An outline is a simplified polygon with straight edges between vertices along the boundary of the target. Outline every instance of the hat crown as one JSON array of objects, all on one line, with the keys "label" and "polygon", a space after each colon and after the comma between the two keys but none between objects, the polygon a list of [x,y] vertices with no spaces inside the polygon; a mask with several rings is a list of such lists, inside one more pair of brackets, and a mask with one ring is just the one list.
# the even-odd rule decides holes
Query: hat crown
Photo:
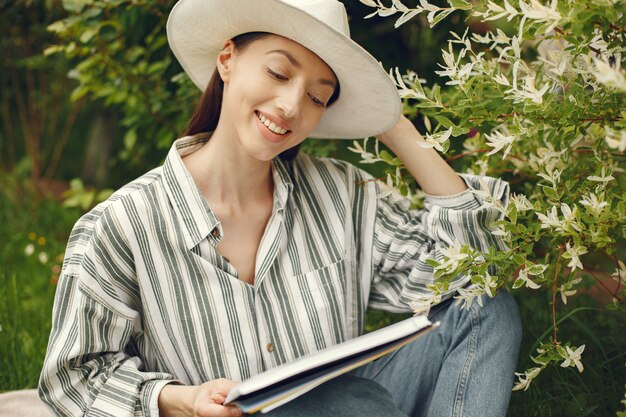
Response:
[{"label": "hat crown", "polygon": [[342,2],[335,0],[281,0],[282,2],[291,6],[297,8],[314,17],[320,21],[325,23],[336,31],[350,38],[350,33],[346,9]]}]

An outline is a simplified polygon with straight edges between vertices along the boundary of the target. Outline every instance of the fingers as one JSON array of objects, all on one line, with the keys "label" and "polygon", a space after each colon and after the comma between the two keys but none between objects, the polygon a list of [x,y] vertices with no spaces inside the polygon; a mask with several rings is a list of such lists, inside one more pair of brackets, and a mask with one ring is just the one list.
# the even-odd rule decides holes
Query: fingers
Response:
[{"label": "fingers", "polygon": [[221,394],[226,397],[230,390],[238,384],[237,382],[222,378],[210,381],[207,384],[210,389],[211,393]]},{"label": "fingers", "polygon": [[238,417],[244,415],[239,408],[231,404],[223,406],[229,391],[239,383],[225,379],[216,379],[205,383],[200,386],[197,393],[194,410],[195,415],[201,417]]},{"label": "fingers", "polygon": [[205,403],[196,410],[196,415],[200,417],[239,417],[243,415],[242,411],[234,405],[225,406],[218,404]]}]

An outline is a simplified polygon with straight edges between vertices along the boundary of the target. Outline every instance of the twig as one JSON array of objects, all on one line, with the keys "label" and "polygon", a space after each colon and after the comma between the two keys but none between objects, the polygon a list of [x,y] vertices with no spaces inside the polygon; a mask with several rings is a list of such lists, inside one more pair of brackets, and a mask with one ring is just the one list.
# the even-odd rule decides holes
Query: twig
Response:
[{"label": "twig", "polygon": [[608,288],[602,281],[602,280],[595,275],[590,269],[584,268],[584,271],[588,272],[596,281],[599,284],[610,294],[615,298],[621,303],[623,303],[623,300],[618,296],[616,292],[615,293]]},{"label": "twig", "polygon": [[617,257],[614,252],[613,255],[613,260],[614,258],[616,268],[618,272],[618,278],[617,276],[618,285],[616,289],[616,294],[618,293],[621,288],[621,284],[622,280],[620,278],[619,273],[620,269],[619,262]]},{"label": "twig", "polygon": [[[592,149],[573,149],[572,152],[579,153],[594,153],[596,152]],[[613,156],[620,157],[626,157],[626,152],[618,153],[620,152],[605,152]]]},{"label": "twig", "polygon": [[446,158],[446,161],[449,162],[463,157],[466,156],[478,153],[485,153],[491,151],[488,149],[480,149],[478,150],[470,151]]},{"label": "twig", "polygon": [[82,108],[82,101],[81,101],[71,106],[73,107],[71,112],[68,116],[62,130],[58,135],[58,140],[56,145],[53,150],[48,167],[44,176],[47,178],[51,178],[54,174],[60,161],[61,156],[76,120]]}]

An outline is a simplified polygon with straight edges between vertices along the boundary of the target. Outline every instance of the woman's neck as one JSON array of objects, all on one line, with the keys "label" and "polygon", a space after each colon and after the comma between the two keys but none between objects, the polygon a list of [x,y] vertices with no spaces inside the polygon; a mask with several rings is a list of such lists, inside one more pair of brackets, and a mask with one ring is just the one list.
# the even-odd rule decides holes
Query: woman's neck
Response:
[{"label": "woman's neck", "polygon": [[263,161],[253,158],[242,149],[239,142],[216,131],[204,146],[188,156],[184,157],[183,161],[201,191],[212,207],[218,206],[233,212],[245,212],[247,208],[252,207],[260,201],[272,200],[273,194],[273,180],[271,168],[271,161]]}]

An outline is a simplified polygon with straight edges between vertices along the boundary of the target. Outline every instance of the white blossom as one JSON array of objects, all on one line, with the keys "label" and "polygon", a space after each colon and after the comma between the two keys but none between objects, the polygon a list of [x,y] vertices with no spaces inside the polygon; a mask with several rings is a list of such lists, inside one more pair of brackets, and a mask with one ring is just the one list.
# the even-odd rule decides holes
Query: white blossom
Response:
[{"label": "white blossom", "polygon": [[453,49],[452,42],[448,42],[448,51],[442,49],[442,55],[445,65],[437,63],[444,71],[435,71],[435,73],[443,77],[447,77],[451,79],[451,81],[446,82],[446,85],[459,85],[465,83],[469,77],[472,69],[476,62],[477,61],[468,62],[461,66],[460,65],[461,60],[464,58],[469,48],[462,49],[456,58]]},{"label": "white blossom", "polygon": [[558,216],[558,210],[556,206],[552,206],[551,210],[545,214],[539,213],[535,213],[538,217],[541,223],[541,229],[548,228],[561,228],[561,222]]},{"label": "white blossom", "polygon": [[536,289],[540,288],[540,285],[531,280],[528,275],[528,270],[526,269],[521,269],[519,273],[518,278],[525,287],[532,289]]},{"label": "white blossom", "polygon": [[582,278],[577,278],[575,279],[570,281],[560,286],[559,291],[561,295],[561,299],[564,304],[567,304],[567,298],[576,294],[577,290],[572,288],[576,285],[582,281]]},{"label": "white blossom", "polygon": [[597,81],[609,87],[622,91],[626,91],[626,81],[625,74],[620,69],[620,59],[616,59],[613,65],[607,61],[604,60],[594,59],[595,69],[593,73]]},{"label": "white blossom", "polygon": [[469,309],[473,303],[476,298],[477,303],[482,307],[483,305],[483,301],[481,296],[485,293],[484,289],[478,286],[474,286],[469,288],[460,288],[457,290],[458,294],[454,296],[455,301],[456,299],[455,305],[460,305],[462,302],[461,309],[467,308]]},{"label": "white blossom", "polygon": [[560,157],[569,150],[563,149],[559,151],[555,150],[553,143],[549,143],[544,147],[538,147],[535,154],[530,154],[529,163],[534,170],[539,171],[542,166],[545,170],[549,175],[556,168],[562,167],[563,163]]},{"label": "white blossom", "polygon": [[580,255],[587,253],[587,247],[580,245],[576,245],[570,246],[570,242],[566,242],[566,250],[563,256],[567,259],[571,259],[567,266],[571,268],[573,272],[577,268],[582,270],[583,266],[579,258]]},{"label": "white blossom", "polygon": [[406,76],[409,82],[413,82],[416,88],[409,88],[406,84],[405,80],[399,71],[398,66],[389,71],[389,76],[396,86],[399,94],[401,98],[409,98],[416,99],[427,100],[427,98],[423,91],[421,87],[421,83],[426,80],[419,79],[416,73],[409,71]]},{"label": "white blossom", "polygon": [[542,368],[538,367],[535,367],[528,370],[523,373],[514,373],[518,378],[518,382],[516,382],[513,388],[513,391],[523,390],[525,391],[529,388],[530,384],[535,377],[541,372]]},{"label": "white blossom", "polygon": [[409,303],[410,308],[411,307],[415,314],[419,314],[424,309],[424,305],[428,305],[429,310],[431,305],[435,305],[440,303],[442,299],[442,294],[440,289],[434,284],[426,285],[430,293],[426,296],[422,296],[415,300]]},{"label": "white blossom", "polygon": [[481,198],[485,206],[494,208],[502,213],[506,213],[506,210],[502,204],[499,199],[495,198],[492,194],[487,183],[483,178],[479,178],[480,189],[477,189],[470,187],[469,190],[471,193]]},{"label": "white blossom", "polygon": [[470,256],[468,253],[462,253],[462,245],[457,239],[452,245],[447,248],[440,248],[440,253],[446,258],[445,262],[439,265],[436,269],[441,270],[453,271],[457,269],[460,262]]},{"label": "white blossom", "polygon": [[415,315],[423,315],[427,316],[430,312],[431,300],[428,298],[420,298],[420,299],[409,302],[409,306]]},{"label": "white blossom", "polygon": [[602,167],[601,174],[600,176],[594,176],[596,175],[586,177],[587,180],[597,182],[607,183],[615,179],[609,172],[608,176],[605,171],[605,167]]},{"label": "white blossom", "polygon": [[597,196],[593,193],[589,193],[589,195],[583,195],[583,199],[579,201],[581,205],[586,207],[593,213],[597,214],[601,213],[608,204],[606,201],[600,201]]},{"label": "white blossom", "polygon": [[607,126],[605,126],[606,135],[605,139],[606,143],[609,148],[618,150],[620,152],[626,151],[626,130],[614,130]]},{"label": "white blossom", "polygon": [[516,138],[514,135],[506,135],[499,131],[494,131],[491,135],[485,134],[486,139],[488,140],[487,145],[495,149],[487,153],[487,155],[492,155],[498,152],[506,146],[504,153],[502,158],[504,159],[509,153]]},{"label": "white blossom", "polygon": [[499,73],[493,77],[493,80],[497,83],[501,85],[507,86],[511,86],[511,85],[508,79],[503,74]]},{"label": "white blossom", "polygon": [[444,132],[440,132],[433,134],[427,133],[424,140],[418,140],[417,144],[423,148],[434,148],[441,152],[445,151],[442,146],[446,141],[448,141],[452,133],[452,128],[450,128]]},{"label": "white blossom", "polygon": [[526,99],[538,104],[541,104],[543,101],[543,96],[550,86],[549,83],[544,84],[542,88],[539,91],[535,86],[535,82],[534,78],[530,76],[526,76],[524,79],[524,84],[521,89],[517,89],[514,85],[513,88],[506,91],[514,101],[518,102]]},{"label": "white blossom", "polygon": [[38,260],[43,264],[47,263],[49,259],[48,254],[45,252],[40,252],[38,256]]},{"label": "white blossom", "polygon": [[508,21],[509,21],[519,14],[519,12],[509,4],[507,0],[504,0],[504,7],[502,7],[490,0],[487,5],[487,10],[482,13],[476,12],[475,15],[482,16],[484,21],[496,20],[506,16]]},{"label": "white blossom", "polygon": [[514,204],[518,212],[522,212],[534,209],[533,205],[530,202],[527,197],[523,194],[518,194],[512,193],[512,196],[510,197],[510,201]]},{"label": "white blossom", "polygon": [[484,290],[492,299],[494,296],[498,286],[498,284],[497,280],[494,280],[492,276],[487,272],[484,278]]},{"label": "white blossom", "polygon": [[25,255],[30,256],[34,254],[35,248],[34,244],[31,243],[27,245],[24,250]]},{"label": "white blossom", "polygon": [[586,346],[583,344],[574,351],[569,346],[565,346],[566,352],[565,360],[561,364],[562,367],[576,366],[579,372],[583,372],[584,368],[581,362],[581,356]]},{"label": "white blossom", "polygon": [[378,181],[380,191],[377,198],[385,198],[392,195],[401,203],[408,209],[410,204],[410,203],[407,199],[403,198],[398,189],[398,187],[402,180],[397,169],[395,178],[389,173],[387,174],[386,181]]},{"label": "white blossom", "polygon": [[[365,150],[365,149],[356,139],[353,143],[353,147],[348,147],[348,151],[349,150],[360,155],[361,159],[361,163],[373,163],[381,161],[377,156],[373,154]],[[364,146],[367,147],[367,139],[365,139]]]},{"label": "white blossom", "polygon": [[563,219],[560,219],[558,215],[558,211],[556,206],[552,206],[551,210],[545,214],[539,213],[535,213],[538,217],[541,223],[541,228],[553,228],[559,231],[565,231],[570,227],[579,232],[583,230],[577,220],[578,209],[575,204],[572,210],[567,203],[561,203],[561,211],[563,215]]},{"label": "white blossom", "polygon": [[561,175],[561,171],[557,169],[550,170],[546,168],[546,173],[538,173],[537,175],[542,178],[546,180],[551,182],[553,187],[556,187],[556,184],[560,182]]},{"label": "white blossom", "polygon": [[547,33],[553,30],[558,24],[562,17],[557,9],[557,0],[552,0],[550,7],[545,6],[536,0],[531,0],[530,5],[527,4],[520,0],[519,4],[521,11],[525,19],[535,20],[539,22],[552,22],[545,29],[544,33]]},{"label": "white blossom", "polygon": [[571,209],[567,203],[561,203],[561,211],[563,215],[563,226],[564,224],[563,230],[570,226],[577,231],[582,231],[582,229],[578,223],[576,219],[577,217],[578,209],[576,205],[572,206],[575,208]]},{"label": "white blossom", "polygon": [[618,261],[618,266],[612,275],[614,277],[619,280],[620,280],[623,285],[626,285],[626,266],[623,261],[619,260]]}]

